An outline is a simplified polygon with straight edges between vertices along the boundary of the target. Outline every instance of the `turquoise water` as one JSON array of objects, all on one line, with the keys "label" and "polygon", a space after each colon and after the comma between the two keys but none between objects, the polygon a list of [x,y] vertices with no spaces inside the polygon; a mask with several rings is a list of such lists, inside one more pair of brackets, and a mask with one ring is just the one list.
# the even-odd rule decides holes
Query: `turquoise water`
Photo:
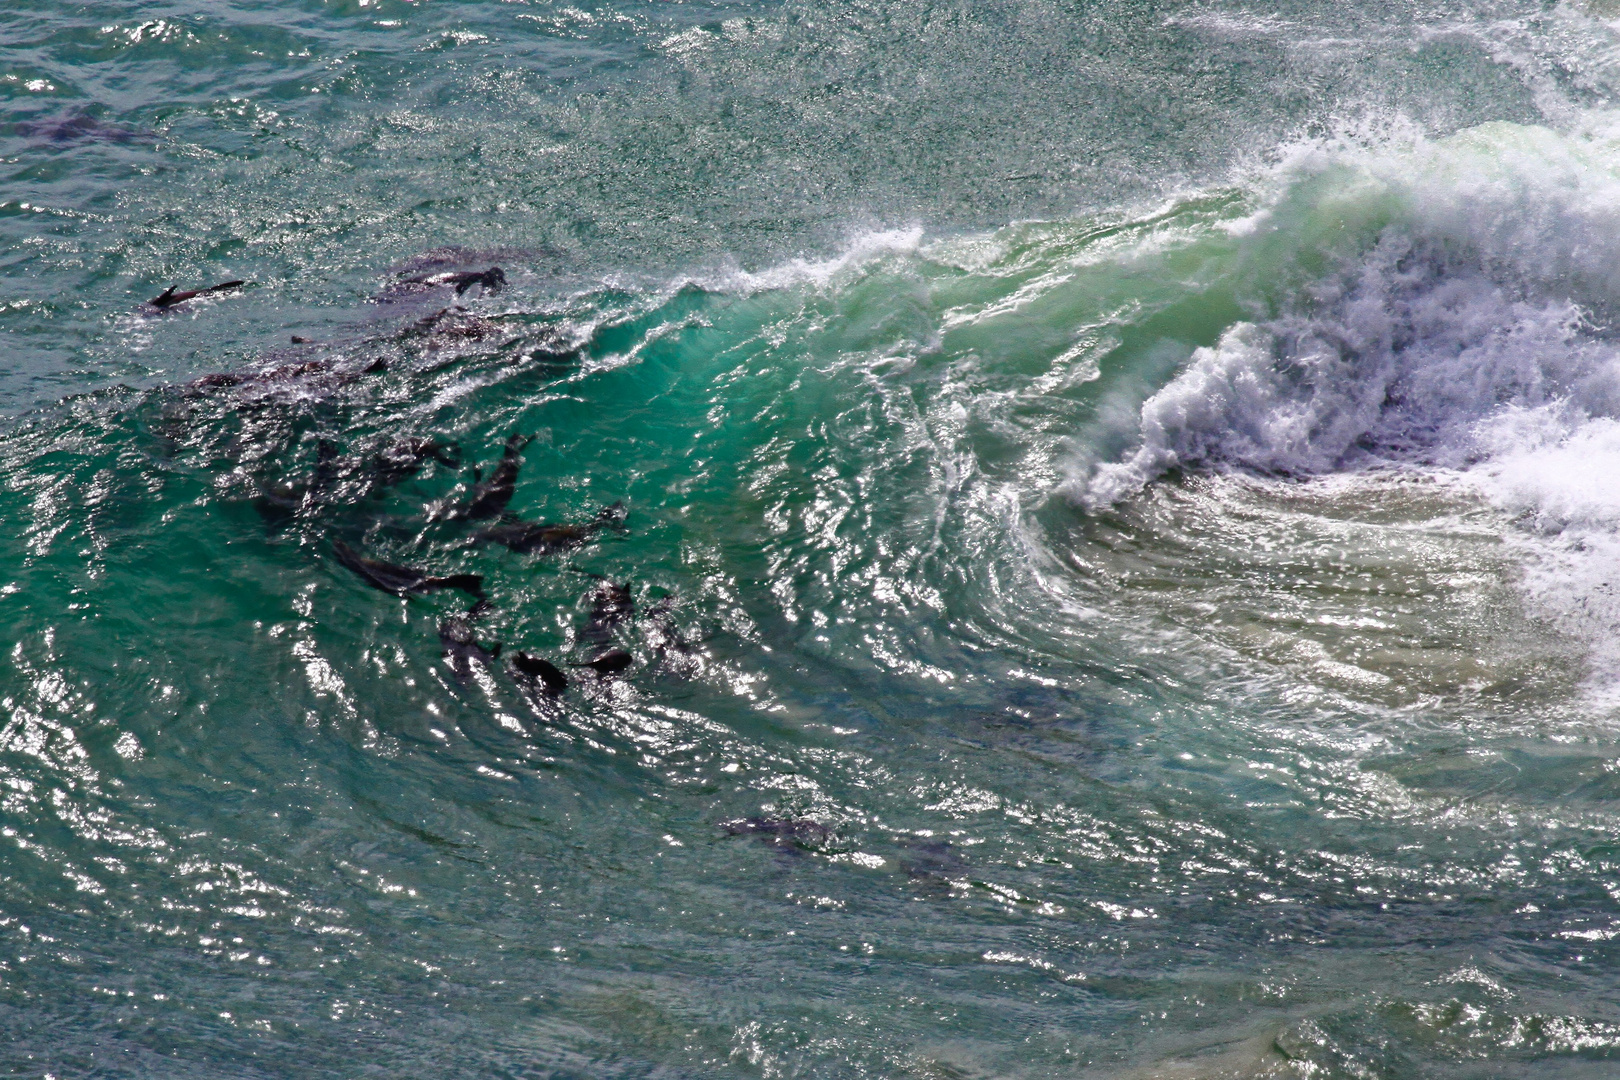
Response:
[{"label": "turquoise water", "polygon": [[[1594,5],[539,4],[541,3],[13,4],[0,14],[0,304],[0,614],[0,1063],[9,1076],[1007,1077],[1188,1078],[1610,1077],[1620,1052],[1620,599],[1620,340],[1620,10]],[[149,297],[236,278],[248,284],[159,311]],[[458,293],[441,276],[503,271]]]}]

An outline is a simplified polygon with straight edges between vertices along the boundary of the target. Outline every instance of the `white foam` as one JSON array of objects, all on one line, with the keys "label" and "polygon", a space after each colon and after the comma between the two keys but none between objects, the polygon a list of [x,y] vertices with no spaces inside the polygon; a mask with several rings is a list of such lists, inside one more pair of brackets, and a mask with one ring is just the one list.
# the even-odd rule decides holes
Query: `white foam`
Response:
[{"label": "white foam", "polygon": [[1526,533],[1508,538],[1519,549],[1524,570],[1521,587],[1534,613],[1587,644],[1590,673],[1587,690],[1595,705],[1608,711],[1620,707],[1620,482],[1620,422],[1611,416],[1570,415],[1567,405],[1526,412],[1508,412],[1482,425],[1485,437],[1496,445],[1495,453],[1468,473],[1468,479],[1491,501],[1520,514]]},{"label": "white foam", "polygon": [[1140,405],[1136,445],[1120,459],[1079,468],[1067,490],[1079,503],[1100,510],[1176,468],[1310,477],[1391,467],[1457,476],[1520,521],[1525,593],[1534,610],[1591,642],[1594,695],[1620,706],[1620,343],[1602,321],[1620,318],[1620,143],[1602,117],[1590,116],[1582,131],[1564,135],[1546,128],[1491,124],[1445,139],[1374,148],[1316,145],[1287,156],[1271,203],[1236,233],[1240,242],[1285,247],[1298,234],[1297,262],[1278,268],[1284,279],[1320,249],[1336,218],[1345,237],[1316,278],[1307,281],[1271,316],[1233,325]]},{"label": "white foam", "polygon": [[1529,412],[1510,411],[1483,425],[1485,437],[1497,445],[1497,453],[1472,471],[1475,481],[1499,504],[1522,513],[1528,525],[1546,536],[1574,530],[1620,530],[1620,422],[1606,416],[1574,420],[1562,415],[1563,409],[1551,407]]},{"label": "white foam", "polygon": [[1506,427],[1492,428],[1488,439],[1480,425],[1509,409],[1534,410],[1580,397],[1585,405],[1612,408],[1620,353],[1581,334],[1581,311],[1569,302],[1512,300],[1503,288],[1477,276],[1443,278],[1438,268],[1405,241],[1383,243],[1330,313],[1234,325],[1214,347],[1198,349],[1182,372],[1140,407],[1140,444],[1125,460],[1100,466],[1076,489],[1080,500],[1094,509],[1130,495],[1164,472],[1183,467],[1238,468],[1270,474],[1307,475],[1390,464],[1462,467],[1500,446]]},{"label": "white foam", "polygon": [[1298,30],[1297,24],[1273,14],[1256,14],[1246,11],[1229,12],[1196,9],[1168,17],[1163,21],[1163,26],[1183,28],[1200,32],[1215,39],[1240,41],[1255,38],[1275,38]]},{"label": "white foam", "polygon": [[749,271],[733,264],[711,272],[681,279],[675,286],[695,285],[708,291],[747,294],[800,287],[824,288],[853,276],[875,262],[896,256],[914,255],[922,245],[924,232],[920,225],[907,228],[865,231],[853,235],[838,252],[825,259],[794,258],[759,271]]}]

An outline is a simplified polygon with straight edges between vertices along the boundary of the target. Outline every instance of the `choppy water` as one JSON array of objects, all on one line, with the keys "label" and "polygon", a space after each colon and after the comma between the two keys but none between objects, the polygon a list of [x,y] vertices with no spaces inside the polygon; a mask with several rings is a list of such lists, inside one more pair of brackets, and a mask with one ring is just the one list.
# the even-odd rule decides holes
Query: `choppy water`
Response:
[{"label": "choppy water", "polygon": [[[0,616],[0,1069],[22,1077],[1609,1077],[1620,1051],[1620,167],[1620,10],[1598,4],[470,3],[18,3],[0,11],[0,357]],[[401,598],[370,585],[355,558],[482,580]],[[511,551],[521,521],[590,526],[553,550]],[[247,287],[156,313],[147,297],[234,277]],[[412,286],[407,279],[496,266],[505,288]],[[512,663],[519,653],[558,665],[570,684],[555,695]],[[510,492],[492,483],[511,435],[531,436]],[[612,648],[631,656],[616,675],[580,666]]]}]

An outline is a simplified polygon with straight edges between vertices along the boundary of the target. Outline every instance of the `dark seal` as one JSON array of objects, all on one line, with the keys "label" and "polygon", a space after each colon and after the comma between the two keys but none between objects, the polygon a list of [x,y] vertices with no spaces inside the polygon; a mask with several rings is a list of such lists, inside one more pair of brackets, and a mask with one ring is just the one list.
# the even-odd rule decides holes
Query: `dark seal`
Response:
[{"label": "dark seal", "polygon": [[341,540],[333,540],[333,550],[339,562],[375,588],[402,597],[413,594],[446,589],[458,589],[481,601],[484,597],[482,576],[473,574],[432,575],[429,571],[365,558]]},{"label": "dark seal", "polygon": [[241,287],[246,284],[244,280],[233,280],[196,290],[178,291],[177,286],[172,285],[158,296],[147,302],[155,308],[165,309],[199,296],[230,291]]}]

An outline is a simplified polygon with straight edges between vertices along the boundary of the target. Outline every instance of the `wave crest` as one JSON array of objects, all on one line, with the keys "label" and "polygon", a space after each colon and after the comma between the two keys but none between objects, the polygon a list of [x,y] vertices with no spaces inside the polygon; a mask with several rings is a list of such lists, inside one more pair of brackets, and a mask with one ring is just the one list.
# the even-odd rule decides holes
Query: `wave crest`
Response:
[{"label": "wave crest", "polygon": [[[1565,149],[1539,179],[1532,176],[1530,151],[1553,139],[1550,132],[1522,129],[1515,142],[1501,132],[1464,134],[1405,159],[1405,176],[1388,154],[1327,193],[1301,193],[1319,178],[1299,181],[1263,218],[1264,241],[1290,249],[1276,277],[1296,276],[1314,255],[1332,267],[1273,304],[1280,313],[1232,325],[1141,405],[1135,449],[1074,479],[1069,493],[1093,511],[1117,502],[1169,471],[1238,469],[1273,475],[1308,475],[1392,465],[1470,468],[1510,451],[1511,413],[1550,409],[1565,439],[1594,418],[1620,415],[1620,354],[1592,313],[1614,305],[1601,266],[1620,266],[1620,240],[1593,215],[1599,188],[1620,197],[1620,179]],[[1361,252],[1312,250],[1313,238],[1329,231],[1336,215],[1344,236],[1361,231],[1371,238]],[[1549,441],[1545,416],[1535,426],[1540,446]],[[1275,239],[1292,229],[1299,240]]]}]

